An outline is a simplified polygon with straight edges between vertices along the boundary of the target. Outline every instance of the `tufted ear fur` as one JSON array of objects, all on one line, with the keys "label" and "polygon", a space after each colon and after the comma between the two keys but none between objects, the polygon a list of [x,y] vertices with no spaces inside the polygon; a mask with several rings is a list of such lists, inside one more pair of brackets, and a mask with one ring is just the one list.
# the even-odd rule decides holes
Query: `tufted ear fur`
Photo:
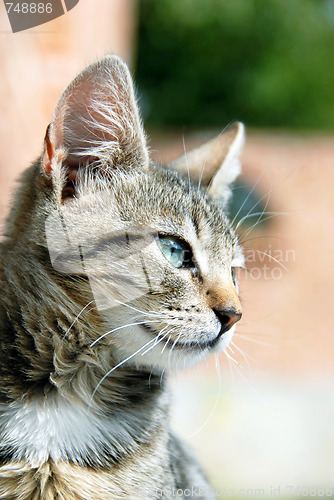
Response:
[{"label": "tufted ear fur", "polygon": [[174,169],[185,175],[189,172],[192,179],[196,182],[201,181],[201,185],[207,186],[207,194],[212,198],[220,202],[225,206],[227,203],[231,194],[231,190],[230,186],[235,180],[241,172],[240,154],[241,154],[244,142],[244,127],[242,123],[236,122],[222,133],[218,136],[170,163],[169,166]]},{"label": "tufted ear fur", "polygon": [[63,197],[71,196],[78,169],[90,165],[101,165],[110,168],[132,168],[136,166],[145,166],[148,162],[148,155],[145,138],[134,94],[133,86],[129,70],[118,56],[107,56],[95,62],[80,73],[64,92],[57,106],[46,134],[42,165],[46,173],[55,177],[66,179],[67,183],[63,191]]}]

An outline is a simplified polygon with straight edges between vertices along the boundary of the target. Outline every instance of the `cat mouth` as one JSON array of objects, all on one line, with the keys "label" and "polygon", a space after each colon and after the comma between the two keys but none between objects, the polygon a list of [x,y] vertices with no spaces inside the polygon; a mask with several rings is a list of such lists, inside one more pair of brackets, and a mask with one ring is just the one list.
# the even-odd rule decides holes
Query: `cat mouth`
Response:
[{"label": "cat mouth", "polygon": [[[202,351],[206,349],[210,349],[216,346],[224,332],[224,329],[221,329],[217,336],[213,339],[206,341],[199,341],[185,342],[173,341],[170,345],[170,349],[179,349],[191,351]],[[153,337],[157,338],[157,344],[163,344],[164,346],[170,342],[170,338],[162,336],[161,338],[159,331],[144,323],[140,326]]]}]

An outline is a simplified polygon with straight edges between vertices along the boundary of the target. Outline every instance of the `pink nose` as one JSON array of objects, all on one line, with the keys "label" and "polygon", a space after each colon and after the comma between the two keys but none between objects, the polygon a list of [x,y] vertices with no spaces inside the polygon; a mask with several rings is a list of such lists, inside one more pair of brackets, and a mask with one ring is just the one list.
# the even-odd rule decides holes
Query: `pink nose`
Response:
[{"label": "pink nose", "polygon": [[234,310],[235,309],[217,310],[213,309],[214,312],[219,320],[221,324],[221,333],[223,333],[229,330],[236,322],[240,320],[242,315],[241,313]]}]

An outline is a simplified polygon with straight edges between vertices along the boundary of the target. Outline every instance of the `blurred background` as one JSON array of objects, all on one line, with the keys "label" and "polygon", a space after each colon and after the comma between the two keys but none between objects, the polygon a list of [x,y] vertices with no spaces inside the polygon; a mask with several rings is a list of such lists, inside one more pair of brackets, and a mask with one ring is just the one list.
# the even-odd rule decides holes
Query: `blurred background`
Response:
[{"label": "blurred background", "polygon": [[3,224],[17,176],[40,154],[45,131],[57,101],[65,87],[81,69],[95,58],[107,53],[118,53],[128,62],[136,79],[139,102],[149,135],[152,154],[158,161],[166,162],[206,140],[235,120],[244,121],[247,129],[247,141],[243,156],[243,174],[235,188],[231,212],[236,221],[252,213],[238,228],[244,245],[248,270],[239,277],[244,314],[239,324],[232,349],[200,366],[172,377],[174,400],[173,425],[196,451],[220,497],[270,497],[331,496],[334,489],[334,322],[333,318],[334,248],[334,4],[333,0],[150,0],[80,0],[79,4],[67,14],[42,26],[15,34],[11,33],[4,6],[0,4],[0,138],[1,152],[0,175],[0,217]]}]

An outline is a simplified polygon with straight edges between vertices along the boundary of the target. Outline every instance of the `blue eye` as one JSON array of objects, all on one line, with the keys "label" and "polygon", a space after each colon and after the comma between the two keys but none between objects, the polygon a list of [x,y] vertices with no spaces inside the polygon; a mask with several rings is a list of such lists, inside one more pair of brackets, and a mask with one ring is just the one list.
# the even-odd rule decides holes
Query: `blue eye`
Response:
[{"label": "blue eye", "polygon": [[190,248],[188,244],[182,240],[178,238],[169,236],[159,236],[157,241],[162,253],[167,260],[176,268],[193,267],[192,254]]}]

